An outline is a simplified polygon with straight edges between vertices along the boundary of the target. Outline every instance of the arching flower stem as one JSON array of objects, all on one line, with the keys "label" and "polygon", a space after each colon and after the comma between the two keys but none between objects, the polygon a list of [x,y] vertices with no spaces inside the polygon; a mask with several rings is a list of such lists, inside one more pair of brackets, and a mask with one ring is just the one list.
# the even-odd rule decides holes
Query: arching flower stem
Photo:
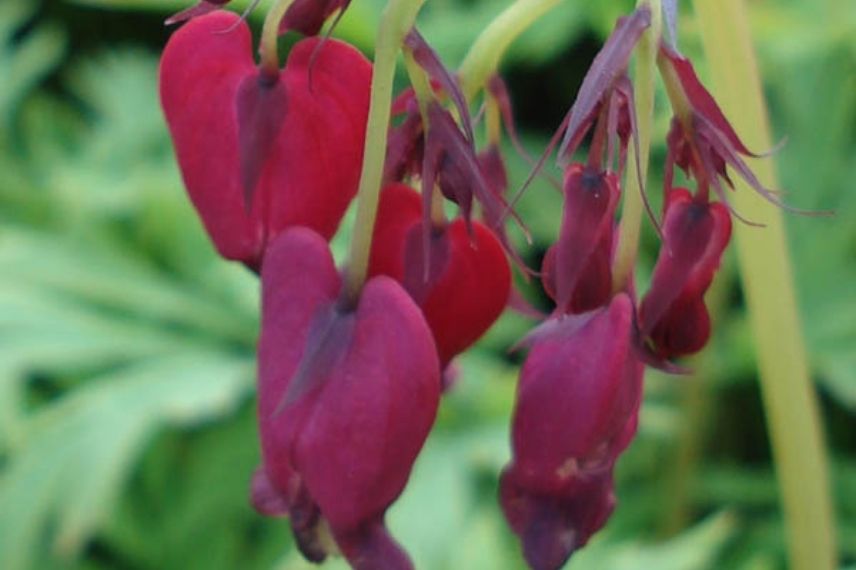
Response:
[{"label": "arching flower stem", "polygon": [[476,39],[459,69],[459,79],[464,96],[469,100],[473,99],[478,92],[496,72],[500,62],[511,43],[530,27],[538,19],[559,4],[562,0],[517,0],[492,21]]},{"label": "arching flower stem", "polygon": [[387,141],[393,86],[397,57],[406,35],[413,26],[417,15],[425,0],[390,0],[381,17],[376,46],[371,97],[362,170],[357,199],[357,214],[345,276],[345,293],[348,301],[355,302],[366,278],[371,242],[382,180]]},{"label": "arching flower stem", "polygon": [[259,48],[261,63],[261,68],[266,75],[275,76],[279,73],[278,39],[280,23],[288,10],[295,0],[277,0],[268,13],[265,19]]}]

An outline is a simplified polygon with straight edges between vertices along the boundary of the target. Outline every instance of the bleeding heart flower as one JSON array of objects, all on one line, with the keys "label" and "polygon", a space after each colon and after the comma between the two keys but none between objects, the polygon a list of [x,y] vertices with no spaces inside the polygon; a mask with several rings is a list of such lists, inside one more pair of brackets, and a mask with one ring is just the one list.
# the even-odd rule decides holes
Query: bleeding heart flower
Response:
[{"label": "bleeding heart flower", "polygon": [[627,445],[635,432],[644,367],[636,356],[633,303],[626,294],[619,294],[605,307],[583,314],[552,317],[522,342],[531,349],[521,371],[512,426],[513,460],[501,479],[500,498],[506,517],[515,533],[521,538],[526,559],[534,569],[557,569],[605,523],[614,505],[612,493],[612,470],[618,455]]},{"label": "bleeding heart flower", "polygon": [[731,220],[728,209],[720,203],[711,203],[700,195],[692,197],[687,189],[679,188],[671,191],[668,199],[663,230],[664,240],[654,271],[651,287],[640,306],[640,329],[643,336],[650,338],[656,354],[663,359],[694,353],[704,347],[710,335],[710,321],[703,297],[711,283],[731,234]]},{"label": "bleeding heart flower", "polygon": [[439,398],[439,366],[431,333],[419,309],[399,284],[385,276],[373,278],[366,284],[355,307],[345,306],[340,299],[341,282],[325,239],[310,230],[297,227],[282,234],[269,247],[262,270],[262,328],[259,346],[259,424],[264,464],[253,483],[253,501],[263,513],[289,512],[297,541],[308,558],[319,561],[328,553],[324,545],[325,526],[354,568],[400,570],[412,567],[404,551],[394,542],[383,525],[384,512],[402,491],[435,417]]},{"label": "bleeding heart flower", "polygon": [[[327,238],[332,236],[356,191],[360,174],[371,77],[371,64],[352,46],[333,40],[305,39],[294,46],[284,69],[274,78],[261,73],[253,60],[250,30],[234,13],[218,12],[191,20],[174,34],[164,51],[160,71],[161,99],[186,187],[215,246],[222,256],[258,267],[266,244],[290,225],[308,226]],[[310,84],[309,62],[314,58]]]},{"label": "bleeding heart flower", "polygon": [[369,269],[369,275],[388,275],[401,282],[423,310],[426,319],[434,334],[441,363],[443,367],[482,336],[502,313],[509,299],[511,280],[510,268],[504,251],[496,236],[482,224],[472,221],[472,233],[468,233],[465,221],[460,218],[441,228],[434,228],[430,234],[428,275],[423,245],[421,199],[415,191],[405,185],[394,184],[385,187],[382,193],[374,234]]}]

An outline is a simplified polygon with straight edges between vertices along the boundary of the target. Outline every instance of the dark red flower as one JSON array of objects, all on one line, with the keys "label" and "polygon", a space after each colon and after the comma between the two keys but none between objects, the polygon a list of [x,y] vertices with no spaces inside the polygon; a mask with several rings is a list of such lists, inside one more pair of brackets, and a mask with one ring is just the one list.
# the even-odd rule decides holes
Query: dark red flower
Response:
[{"label": "dark red flower", "polygon": [[[254,62],[249,28],[235,14],[220,12],[194,19],[174,34],[163,54],[160,71],[161,98],[186,187],[216,248],[225,257],[257,267],[266,244],[286,228],[295,225],[306,225],[328,238],[334,233],[358,186],[371,80],[371,65],[355,48],[338,41],[303,40],[294,46],[284,69],[274,78],[261,73]],[[313,58],[312,85],[309,84],[309,61]]]},{"label": "dark red flower", "polygon": [[295,535],[307,557],[317,561],[326,555],[323,538],[325,524],[354,569],[404,570],[412,567],[408,558],[386,531],[383,521],[385,511],[403,490],[415,459],[433,423],[439,399],[439,367],[432,335],[419,309],[398,283],[387,277],[375,277],[366,284],[355,307],[344,305],[340,299],[341,280],[324,239],[310,230],[298,227],[284,233],[269,246],[262,271],[262,329],[259,344],[259,424],[264,465],[254,482],[254,503],[265,513],[286,509],[292,519]]},{"label": "dark red flower", "polygon": [[639,324],[642,336],[649,339],[657,356],[667,358],[694,353],[704,347],[710,335],[710,321],[703,297],[711,283],[731,234],[731,220],[728,210],[721,203],[711,203],[701,196],[692,197],[687,189],[672,190],[668,200],[663,228],[663,242],[653,275],[650,289],[641,303],[639,314]]},{"label": "dark red flower", "polygon": [[613,507],[612,470],[618,455],[627,445],[635,432],[644,366],[636,357],[633,303],[626,294],[619,294],[605,307],[587,313],[550,318],[523,342],[531,349],[521,371],[512,426],[513,463],[502,473],[500,499],[509,524],[522,541],[526,561],[536,570],[557,569],[605,523]]},{"label": "dark red flower", "polygon": [[611,261],[615,228],[615,212],[620,194],[617,176],[579,164],[573,164],[567,169],[565,178],[563,215],[559,239],[546,253],[542,268],[542,280],[545,290],[557,303],[556,311],[560,313],[580,313],[594,309],[606,303],[612,293]]},{"label": "dark red flower", "polygon": [[509,299],[511,280],[509,264],[499,241],[489,229],[477,222],[472,222],[472,233],[468,232],[465,222],[459,219],[431,231],[429,244],[430,252],[427,276],[423,244],[421,199],[415,191],[405,185],[395,184],[385,187],[382,193],[373,239],[369,275],[388,275],[402,283],[423,311],[435,338],[441,363],[444,367],[457,355],[477,341],[501,315]]}]

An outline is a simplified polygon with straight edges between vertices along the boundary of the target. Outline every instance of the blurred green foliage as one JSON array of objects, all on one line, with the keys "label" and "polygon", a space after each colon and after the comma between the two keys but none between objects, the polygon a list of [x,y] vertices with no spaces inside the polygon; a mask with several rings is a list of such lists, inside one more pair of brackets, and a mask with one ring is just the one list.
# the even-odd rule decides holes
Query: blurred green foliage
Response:
[{"label": "blurred green foliage", "polygon": [[[165,36],[158,22],[185,0],[50,0],[41,5],[25,0],[0,2],[0,565],[1,569],[100,568],[308,568],[293,548],[285,522],[259,518],[246,503],[249,478],[258,461],[253,398],[254,350],[258,320],[255,277],[215,256],[183,192],[156,96],[157,53]],[[619,464],[619,508],[608,527],[569,564],[576,569],[771,569],[785,566],[782,523],[756,382],[751,340],[733,267],[728,263],[710,300],[717,309],[717,335],[705,354],[691,362],[697,373],[689,379],[649,372],[640,435]],[[856,233],[853,170],[856,165],[856,11],[851,0],[752,3],[752,14],[775,130],[790,141],[777,157],[789,201],[801,207],[837,210],[833,219],[789,217],[790,238],[811,358],[832,451],[842,565],[856,565]],[[505,352],[530,323],[508,314],[478,347],[459,360],[463,378],[443,403],[438,424],[417,464],[410,486],[390,513],[390,526],[423,569],[522,569],[517,545],[504,525],[495,498],[497,472],[508,458],[507,430],[518,361]],[[630,2],[566,1],[515,44],[505,63],[526,144],[536,155],[564,112],[598,44]],[[476,34],[504,4],[491,0],[431,0],[420,21],[424,33],[450,64],[458,63]],[[534,264],[557,232],[558,195],[539,180],[520,206],[536,238],[527,256]],[[356,0],[337,32],[369,51],[382,0]],[[684,5],[682,47],[698,52],[693,13]],[[641,288],[657,248],[649,229],[642,254]],[[513,182],[521,183],[527,164],[508,151]],[[669,116],[660,104],[655,141],[663,141]],[[665,148],[658,142],[653,154],[653,189]]]}]

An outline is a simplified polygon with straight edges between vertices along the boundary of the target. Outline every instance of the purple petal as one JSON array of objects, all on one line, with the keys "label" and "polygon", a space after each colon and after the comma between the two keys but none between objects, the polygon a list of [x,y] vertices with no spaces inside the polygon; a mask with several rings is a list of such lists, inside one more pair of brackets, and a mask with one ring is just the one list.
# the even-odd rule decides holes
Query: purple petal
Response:
[{"label": "purple petal", "polygon": [[583,81],[575,101],[571,109],[571,114],[565,136],[558,152],[560,162],[570,159],[576,147],[582,139],[582,135],[602,102],[604,95],[618,77],[625,71],[631,54],[642,34],[650,26],[651,18],[650,9],[643,5],[630,15],[619,19],[613,32],[595,58]]},{"label": "purple petal", "polygon": [[277,78],[270,78],[260,74],[245,78],[239,88],[236,102],[237,108],[241,179],[243,188],[245,209],[249,212],[258,182],[276,144],[278,135],[285,120],[287,111],[287,97],[284,83]]},{"label": "purple petal", "polygon": [[405,38],[405,45],[411,50],[415,60],[428,74],[431,79],[439,84],[452,100],[458,112],[466,137],[470,144],[474,144],[474,137],[471,118],[466,100],[457,81],[442,63],[436,53],[416,29],[412,28]]}]

